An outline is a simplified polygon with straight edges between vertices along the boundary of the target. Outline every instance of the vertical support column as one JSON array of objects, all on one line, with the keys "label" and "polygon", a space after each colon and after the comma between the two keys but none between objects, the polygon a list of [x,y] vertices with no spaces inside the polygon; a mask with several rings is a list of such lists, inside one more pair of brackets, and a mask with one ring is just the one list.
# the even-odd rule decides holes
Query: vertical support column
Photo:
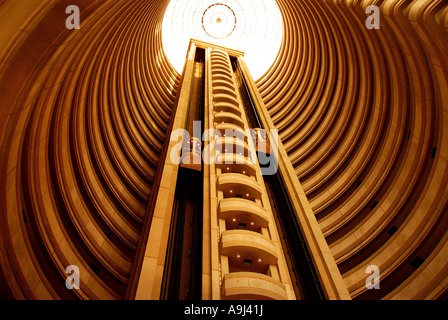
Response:
[{"label": "vertical support column", "polygon": [[[167,247],[177,179],[179,167],[179,158],[183,140],[183,134],[178,135],[173,135],[172,134],[164,153],[161,158],[160,166],[162,166],[158,180],[158,189],[151,201],[148,210],[147,221],[144,228],[142,236],[142,242],[139,249],[139,260],[136,264],[136,273],[134,283],[135,300],[155,300],[160,299],[162,279],[164,272]],[[171,127],[168,132],[168,138],[172,132],[178,129],[180,134],[185,127],[188,111],[193,77],[196,48],[195,44],[191,43],[184,68],[182,83]]]},{"label": "vertical support column", "polygon": [[216,176],[214,164],[211,158],[214,152],[213,145],[214,136],[211,130],[207,130],[213,127],[213,104],[210,57],[210,49],[206,47],[205,57],[205,86],[204,95],[205,99],[204,106],[204,126],[205,130],[203,139],[204,143],[203,160],[207,163],[204,167],[204,188],[203,192],[204,196],[203,217],[203,272],[202,285],[203,289],[202,296],[204,300],[220,300],[220,295],[219,262],[217,241],[218,233],[216,214],[216,200],[213,195],[216,193],[215,184]]}]

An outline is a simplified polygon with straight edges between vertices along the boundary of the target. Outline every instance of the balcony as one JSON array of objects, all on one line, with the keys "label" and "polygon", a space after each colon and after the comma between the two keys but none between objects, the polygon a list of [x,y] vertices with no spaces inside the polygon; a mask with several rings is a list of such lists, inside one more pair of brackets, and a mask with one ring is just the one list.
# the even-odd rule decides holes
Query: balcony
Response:
[{"label": "balcony", "polygon": [[231,300],[245,299],[256,300],[287,300],[287,294],[285,285],[279,281],[269,276],[257,273],[247,272],[236,272],[234,273],[229,273],[224,275],[223,280],[224,299]]},{"label": "balcony", "polygon": [[257,171],[256,162],[254,161],[251,163],[249,158],[239,154],[231,153],[223,153],[221,154],[217,154],[215,161],[216,167],[220,168],[222,173],[235,173],[242,174],[248,176],[255,176]]},{"label": "balcony", "polygon": [[223,102],[217,102],[219,103],[214,103],[214,111],[216,111],[218,113],[223,112],[227,112],[232,113],[240,117],[242,116],[241,109],[240,110],[239,106],[235,106],[234,104]]},{"label": "balcony", "polygon": [[218,190],[223,191],[224,198],[231,198],[233,197],[249,199],[249,200],[254,201],[261,198],[262,191],[261,187],[258,182],[245,175],[236,173],[225,173],[218,176],[217,185]]},{"label": "balcony", "polygon": [[211,61],[212,68],[219,67],[223,67],[229,70],[230,72],[230,68],[228,62],[221,59],[212,58],[212,63]]},{"label": "balcony", "polygon": [[[249,156],[249,147],[247,143],[239,137],[218,137],[215,141],[214,148],[216,153],[229,154],[235,154],[245,156]],[[256,156],[254,152],[251,156]]]},{"label": "balcony", "polygon": [[220,200],[218,207],[218,212],[219,218],[226,220],[227,229],[234,229],[237,227],[229,227],[233,224],[238,225],[244,224],[255,230],[268,226],[268,217],[265,209],[259,205],[251,201],[245,199],[235,198],[229,198]]},{"label": "balcony", "polygon": [[240,105],[236,97],[233,96],[226,93],[216,93],[218,94],[213,94],[213,101],[216,103],[222,102],[229,103],[237,107]]},{"label": "balcony", "polygon": [[233,90],[235,92],[236,90],[234,86],[232,78],[219,76],[213,79],[212,82],[214,88],[225,87],[229,89],[229,90]]},{"label": "balcony", "polygon": [[[229,257],[229,262],[230,262],[230,259],[235,259],[234,267],[241,268],[236,262],[240,259],[240,261],[249,261],[254,264],[247,267],[252,268],[259,266],[257,264],[270,265],[274,265],[277,263],[278,257],[275,245],[270,239],[260,233],[252,231],[239,229],[227,230],[221,233],[221,254]],[[230,263],[228,267],[232,267]]]},{"label": "balcony", "polygon": [[244,123],[241,117],[231,112],[218,112],[214,114],[214,119],[217,124],[220,123],[231,123],[241,128],[242,129],[244,129]]},{"label": "balcony", "polygon": [[218,136],[218,134],[216,130],[219,131],[219,134],[222,137],[229,137],[227,138],[233,137],[247,142],[248,140],[248,133],[240,128],[240,127],[235,125],[231,123],[226,123],[222,124],[222,123],[215,124],[215,132]]},{"label": "balcony", "polygon": [[225,82],[230,85],[231,85],[233,89],[235,89],[234,85],[234,81],[232,76],[229,74],[215,74],[217,75],[213,75],[212,78],[213,84],[216,82]]},{"label": "balcony", "polygon": [[219,65],[215,66],[213,66],[212,70],[212,74],[215,75],[226,75],[230,76],[232,75],[231,70],[227,67]]},{"label": "balcony", "polygon": [[236,99],[237,97],[237,95],[234,89],[230,88],[226,86],[215,86],[213,89],[213,94],[216,95],[222,94],[223,95],[227,95],[231,96]]}]

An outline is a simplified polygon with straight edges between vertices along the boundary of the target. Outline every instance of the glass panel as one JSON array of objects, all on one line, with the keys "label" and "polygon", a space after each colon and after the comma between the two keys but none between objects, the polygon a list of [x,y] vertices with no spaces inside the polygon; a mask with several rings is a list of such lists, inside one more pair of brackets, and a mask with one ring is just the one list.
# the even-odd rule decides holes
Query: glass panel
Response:
[{"label": "glass panel", "polygon": [[279,51],[283,33],[283,24],[281,14],[275,0],[223,0],[219,1],[201,0],[172,0],[168,6],[165,15],[162,28],[162,36],[163,48],[173,67],[181,74],[182,71],[190,39],[195,39],[223,46],[245,52],[245,59],[252,76],[256,80],[262,76],[273,63]]}]

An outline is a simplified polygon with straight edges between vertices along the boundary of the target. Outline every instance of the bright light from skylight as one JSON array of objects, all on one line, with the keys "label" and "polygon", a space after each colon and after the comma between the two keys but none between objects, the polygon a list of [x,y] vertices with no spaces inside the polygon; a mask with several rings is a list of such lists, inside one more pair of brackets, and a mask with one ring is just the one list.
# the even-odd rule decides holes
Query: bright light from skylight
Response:
[{"label": "bright light from skylight", "polygon": [[242,51],[245,53],[245,60],[252,75],[255,80],[259,79],[269,68],[273,63],[279,51],[282,39],[283,28],[281,14],[275,0],[223,0],[219,1],[201,0],[172,0],[167,8],[163,22],[162,35],[163,49],[174,68],[181,74],[185,60],[190,39],[196,39]]}]

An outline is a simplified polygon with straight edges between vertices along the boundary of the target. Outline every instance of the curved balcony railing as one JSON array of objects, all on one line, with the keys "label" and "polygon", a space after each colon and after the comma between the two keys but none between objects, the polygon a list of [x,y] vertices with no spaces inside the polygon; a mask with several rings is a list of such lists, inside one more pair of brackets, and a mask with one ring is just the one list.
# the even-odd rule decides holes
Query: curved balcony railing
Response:
[{"label": "curved balcony railing", "polygon": [[248,230],[240,229],[236,229],[232,230],[227,230],[221,233],[221,254],[238,259],[244,259],[261,263],[273,265],[277,264],[278,256],[277,251],[274,243],[267,237],[260,233]]},{"label": "curved balcony railing", "polygon": [[257,169],[256,165],[256,161],[251,161],[251,158],[243,155],[232,153],[220,153],[216,153],[215,163],[217,167],[221,168],[222,173],[239,173],[244,175],[251,176],[255,175]]},{"label": "curved balcony railing", "polygon": [[212,76],[212,80],[213,82],[218,81],[225,82],[231,84],[234,88],[235,86],[235,84],[233,78],[231,74],[225,73],[227,74],[213,74]]},{"label": "curved balcony railing", "polygon": [[234,105],[235,106],[239,107],[240,104],[239,103],[236,97],[227,94],[219,93],[218,93],[213,95],[213,100],[215,103],[222,102],[226,102]]},{"label": "curved balcony railing", "polygon": [[231,76],[231,71],[228,67],[221,65],[215,65],[214,67],[213,65],[212,73],[213,75],[224,74],[230,76]]},{"label": "curved balcony railing", "polygon": [[238,198],[228,198],[226,199],[221,199],[218,205],[218,212],[219,218],[224,219],[230,224],[233,223],[241,224],[242,223],[247,225],[254,229],[257,229],[267,227],[269,223],[267,214],[265,209],[261,206],[253,202],[246,199]]},{"label": "curved balcony railing", "polygon": [[236,90],[234,84],[233,79],[232,79],[229,77],[218,77],[212,79],[212,84],[214,88],[221,87],[225,87],[229,89],[234,91]]},{"label": "curved balcony railing", "polygon": [[224,198],[229,198],[236,197],[248,199],[254,201],[261,198],[262,191],[261,187],[259,183],[246,176],[242,174],[232,173],[226,173],[218,176],[217,183],[217,189],[224,192]]},{"label": "curved balcony railing", "polygon": [[240,155],[246,157],[250,155],[250,151],[248,143],[242,139],[233,137],[218,137],[215,141],[215,152],[225,154],[232,154]]},{"label": "curved balcony railing", "polygon": [[241,117],[242,113],[240,107],[239,109],[239,105],[235,105],[234,103],[230,103],[222,101],[218,102],[215,102],[214,105],[214,111],[218,113],[225,112],[233,113]]},{"label": "curved balcony railing", "polygon": [[214,95],[223,94],[229,95],[235,98],[236,100],[237,96],[237,95],[234,90],[226,86],[215,86],[213,89],[213,93]]},{"label": "curved balcony railing", "polygon": [[269,276],[257,273],[249,272],[236,272],[223,275],[223,295],[225,299],[239,299],[262,300],[287,300],[287,294],[285,285],[279,281]]},{"label": "curved balcony railing", "polygon": [[244,130],[245,127],[244,122],[241,117],[231,112],[217,112],[214,117],[215,123],[219,124],[219,123],[223,124],[224,123],[230,123],[235,125],[239,127]]}]

